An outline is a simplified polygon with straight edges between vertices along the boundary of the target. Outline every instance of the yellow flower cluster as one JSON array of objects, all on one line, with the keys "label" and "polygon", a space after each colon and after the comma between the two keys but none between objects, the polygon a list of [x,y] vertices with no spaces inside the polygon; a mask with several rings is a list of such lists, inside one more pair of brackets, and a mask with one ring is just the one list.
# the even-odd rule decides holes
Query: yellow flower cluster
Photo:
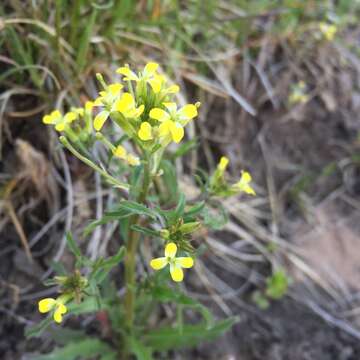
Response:
[{"label": "yellow flower cluster", "polygon": [[306,85],[304,81],[300,81],[292,87],[292,90],[288,100],[290,104],[297,104],[302,103],[302,104],[306,103],[309,99],[309,95],[306,92]]},{"label": "yellow flower cluster", "polygon": [[56,130],[62,132],[73,140],[74,136],[73,130],[75,126],[74,121],[85,114],[91,114],[92,109],[97,109],[95,116],[90,125],[92,133],[95,133],[96,137],[107,145],[116,157],[126,161],[130,165],[135,166],[140,164],[139,158],[127,153],[123,147],[115,147],[103,136],[98,135],[109,118],[124,131],[127,136],[144,149],[164,148],[171,142],[179,143],[184,138],[184,127],[197,116],[200,103],[186,105],[178,109],[177,105],[172,98],[179,90],[179,85],[168,85],[166,77],[158,73],[159,65],[150,61],[138,75],[127,66],[121,67],[115,71],[122,76],[124,83],[120,82],[106,84],[101,74],[97,74],[97,78],[103,88],[95,100],[86,104],[84,109],[74,109],[63,116],[58,109],[43,117],[43,123],[54,125]]},{"label": "yellow flower cluster", "polygon": [[191,268],[194,263],[193,258],[189,257],[176,257],[177,247],[175,243],[171,242],[166,245],[165,250],[165,256],[157,258],[151,260],[150,265],[154,270],[159,270],[163,268],[168,265],[170,266],[170,274],[174,282],[179,282],[183,281],[184,275],[182,268]]},{"label": "yellow flower cluster", "polygon": [[239,181],[231,185],[228,185],[224,177],[225,172],[227,167],[229,163],[229,159],[223,155],[220,160],[216,170],[210,181],[210,192],[215,195],[224,196],[228,196],[243,192],[249,195],[256,195],[256,194],[250,183],[252,182],[252,178],[249,172],[243,171],[239,180]]},{"label": "yellow flower cluster", "polygon": [[332,41],[334,38],[337,31],[337,29],[336,25],[327,23],[326,22],[323,22],[319,23],[319,28],[324,37],[329,41]]},{"label": "yellow flower cluster", "polygon": [[60,297],[56,299],[52,298],[47,298],[43,299],[38,302],[38,306],[39,312],[43,313],[47,313],[48,312],[53,311],[53,318],[55,322],[60,323],[62,322],[63,315],[67,312],[67,308],[65,304],[64,305],[65,299],[66,298]]}]

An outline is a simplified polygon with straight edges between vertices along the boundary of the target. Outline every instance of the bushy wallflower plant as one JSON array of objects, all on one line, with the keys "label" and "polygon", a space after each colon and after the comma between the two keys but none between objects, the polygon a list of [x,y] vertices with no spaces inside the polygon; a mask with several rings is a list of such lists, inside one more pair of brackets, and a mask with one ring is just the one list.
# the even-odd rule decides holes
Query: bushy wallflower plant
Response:
[{"label": "bushy wallflower plant", "polygon": [[[153,351],[165,351],[183,346],[191,346],[203,340],[213,338],[229,328],[237,320],[232,318],[216,322],[205,307],[185,294],[179,285],[184,279],[184,269],[191,269],[196,263],[196,247],[193,243],[194,234],[203,226],[215,224],[220,227],[218,216],[211,211],[218,211],[218,199],[243,193],[254,195],[250,174],[244,171],[238,182],[228,183],[225,173],[229,160],[223,156],[214,174],[210,176],[202,174],[202,193],[199,199],[188,201],[178,187],[175,169],[171,160],[185,153],[191,147],[186,142],[174,152],[165,151],[171,143],[179,144],[184,138],[186,126],[197,117],[200,103],[196,103],[179,106],[175,100],[175,94],[180,90],[178,85],[170,84],[167,78],[159,72],[159,65],[150,61],[141,72],[136,73],[127,66],[121,67],[116,72],[122,76],[122,82],[107,83],[101,74],[96,74],[101,88],[98,98],[87,102],[83,108],[72,108],[64,115],[57,109],[43,117],[43,122],[54,127],[60,134],[60,141],[71,153],[100,174],[107,183],[117,192],[118,200],[116,207],[105,212],[103,217],[92,222],[85,229],[86,236],[97,227],[108,222],[118,222],[124,245],[113,257],[91,260],[84,256],[71,234],[66,235],[68,245],[77,260],[73,274],[62,273],[47,282],[48,285],[58,285],[59,297],[41,299],[38,304],[39,312],[52,314],[36,327],[29,330],[28,335],[39,335],[53,320],[58,323],[68,316],[95,312],[102,315],[101,322],[112,329],[105,342],[92,338],[83,332],[75,347],[70,343],[54,351],[56,358],[61,358],[61,354],[71,354],[72,358],[101,355],[103,359],[117,359],[119,355],[127,357],[133,354],[139,359],[151,359]],[[155,324],[159,305],[172,302],[176,309],[176,316],[157,328]],[[125,293],[118,293],[108,275],[123,260],[124,275],[121,279],[125,287]],[[148,253],[154,249],[154,257],[140,275],[136,273],[136,266],[141,254]],[[202,320],[196,324],[185,324],[184,311],[188,307],[200,313]],[[106,153],[106,158],[95,157],[93,148],[98,143],[102,144]],[[151,239],[153,244],[150,248],[145,239]]]}]

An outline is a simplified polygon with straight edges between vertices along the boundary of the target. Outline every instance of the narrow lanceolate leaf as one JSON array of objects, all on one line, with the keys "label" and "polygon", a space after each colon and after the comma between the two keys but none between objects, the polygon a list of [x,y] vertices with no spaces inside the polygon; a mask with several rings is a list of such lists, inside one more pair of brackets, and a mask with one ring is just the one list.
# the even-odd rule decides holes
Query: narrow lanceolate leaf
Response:
[{"label": "narrow lanceolate leaf", "polygon": [[76,257],[76,258],[80,258],[82,255],[81,256],[81,251],[77,244],[76,243],[71,233],[69,232],[67,232],[65,236],[66,236],[66,238],[67,244],[70,250]]},{"label": "narrow lanceolate leaf", "polygon": [[149,334],[145,335],[144,340],[145,344],[155,350],[162,351],[179,348],[186,348],[194,346],[204,341],[210,341],[214,339],[227,331],[238,321],[238,317],[232,317],[225,320],[217,322],[213,327],[209,328],[207,324],[191,325],[183,325],[181,336],[178,328],[164,327],[152,330]]},{"label": "narrow lanceolate leaf", "polygon": [[64,346],[60,348],[55,348],[51,353],[44,355],[38,355],[31,359],[42,360],[69,360],[84,359],[97,358],[97,356],[101,356],[103,360],[103,358],[112,359],[116,359],[116,352],[106,343],[100,340],[95,338],[88,337],[81,341],[71,342]]},{"label": "narrow lanceolate leaf", "polygon": [[159,231],[157,231],[147,228],[138,225],[134,225],[130,227],[132,228],[131,229],[141,233],[145,235],[157,237],[159,237]]},{"label": "narrow lanceolate leaf", "polygon": [[53,318],[50,316],[43,320],[39,323],[35,325],[25,329],[25,334],[26,338],[37,337],[41,336],[42,333],[47,329],[49,325],[53,323]]},{"label": "narrow lanceolate leaf", "polygon": [[147,216],[153,219],[154,220],[157,218],[158,214],[155,210],[149,208],[144,205],[138,203],[133,201],[122,201],[119,206],[119,209],[128,211],[131,214],[135,214],[140,215]]}]

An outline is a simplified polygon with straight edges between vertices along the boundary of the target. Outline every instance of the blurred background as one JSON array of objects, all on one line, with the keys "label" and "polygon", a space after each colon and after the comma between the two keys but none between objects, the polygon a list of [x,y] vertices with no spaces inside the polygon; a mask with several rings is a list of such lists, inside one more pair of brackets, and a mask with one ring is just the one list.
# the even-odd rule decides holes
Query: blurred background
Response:
[{"label": "blurred background", "polygon": [[[218,318],[238,314],[241,320],[223,337],[193,349],[174,352],[172,359],[278,360],[283,359],[360,360],[360,25],[360,0],[277,0],[187,0],[117,0],[101,1],[73,0],[2,0],[0,7],[0,358],[5,360],[24,359],[34,351],[47,351],[56,345],[56,337],[50,331],[45,339],[25,339],[24,329],[42,319],[35,306],[39,298],[53,295],[54,291],[41,284],[53,274],[55,264],[60,261],[70,270],[74,260],[66,248],[63,236],[65,229],[77,234],[83,251],[92,258],[114,253],[119,245],[117,224],[104,225],[87,238],[80,236],[88,220],[97,218],[114,200],[111,190],[91,171],[59,146],[55,132],[42,124],[42,116],[55,108],[66,110],[96,96],[98,89],[94,73],[101,72],[108,79],[116,80],[115,69],[125,63],[137,69],[149,61],[158,62],[164,71],[181,86],[180,103],[201,101],[199,118],[189,126],[186,136],[194,150],[176,164],[183,188],[189,198],[196,196],[198,190],[192,176],[197,169],[212,171],[223,154],[230,158],[230,178],[238,179],[242,168],[251,171],[258,196],[234,198],[223,201],[229,223],[223,226],[225,215],[219,212],[212,231],[201,233],[196,241],[208,245],[187,283],[188,292],[212,309]],[[96,318],[79,318],[71,322],[90,331],[96,327]]]}]

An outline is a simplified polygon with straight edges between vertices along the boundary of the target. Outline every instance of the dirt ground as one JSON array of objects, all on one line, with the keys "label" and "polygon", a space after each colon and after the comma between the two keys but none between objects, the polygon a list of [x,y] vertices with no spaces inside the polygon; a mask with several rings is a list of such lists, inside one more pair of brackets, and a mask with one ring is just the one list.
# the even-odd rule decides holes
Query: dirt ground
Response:
[{"label": "dirt ground", "polygon": [[[247,116],[234,101],[216,100],[208,105],[206,123],[200,117],[198,126],[199,136],[203,135],[199,152],[200,165],[205,168],[211,167],[207,150],[216,158],[222,154],[228,154],[232,163],[230,170],[233,175],[238,174],[243,167],[251,169],[261,197],[270,199],[260,210],[267,215],[256,223],[265,233],[275,234],[298,248],[303,263],[292,262],[293,257],[279,256],[287,267],[294,281],[289,297],[272,303],[269,309],[261,311],[249,300],[258,283],[253,283],[238,296],[244,307],[228,302],[234,313],[240,315],[240,322],[225,336],[213,343],[201,345],[193,352],[180,352],[174,355],[174,359],[189,359],[266,360],[360,360],[360,338],[348,331],[348,324],[355,328],[358,324],[359,292],[359,230],[360,169],[359,165],[360,93],[356,82],[357,70],[351,67],[339,72],[337,58],[332,58],[333,76],[325,77],[309,102],[293,111],[283,104],[274,108],[266,97],[266,91],[255,80],[247,95],[259,114],[254,117]],[[19,241],[19,232],[6,216],[1,219],[0,256],[0,360],[26,360],[28,353],[52,345],[39,339],[25,340],[23,328],[40,320],[35,308],[36,300],[45,292],[41,282],[50,265],[51,260],[64,228],[64,223],[60,222],[31,248],[35,262],[30,263]],[[59,164],[50,162],[49,150],[52,139],[36,117],[25,121],[19,119],[8,122],[5,130],[6,140],[3,146],[3,159],[0,165],[2,174],[19,174],[18,181],[23,185],[12,200],[15,205],[25,232],[30,241],[49,218],[48,213],[55,214],[58,209],[66,204],[63,189],[56,190],[53,185],[53,170]],[[290,69],[285,69],[276,75],[278,82],[273,88],[278,97],[285,97]],[[303,303],[310,301],[327,309],[328,313],[341,321],[342,326],[320,316]],[[69,156],[70,170],[74,179],[84,179],[84,168]],[[32,159],[16,156],[16,148],[25,145],[15,140],[23,139],[31,145],[25,153]],[[224,278],[235,289],[240,288],[244,282],[224,274]],[[234,85],[240,92],[244,92],[241,76],[234,69]],[[265,276],[270,267],[254,264],[251,269]],[[219,118],[224,112],[231,123],[226,130]],[[34,167],[26,167],[27,162],[33,164],[38,164],[34,174],[42,173],[41,182],[33,177]],[[15,97],[12,104],[14,109],[21,110],[23,102]],[[311,71],[304,71],[308,77],[309,87],[315,84]],[[39,198],[39,189],[48,188],[48,197]],[[243,229],[250,225],[235,218],[234,222]],[[313,55],[323,62],[326,53]],[[78,208],[78,222],[82,223],[81,212]],[[90,207],[81,210],[86,212],[93,211]],[[337,306],[330,307],[334,300]]]}]

